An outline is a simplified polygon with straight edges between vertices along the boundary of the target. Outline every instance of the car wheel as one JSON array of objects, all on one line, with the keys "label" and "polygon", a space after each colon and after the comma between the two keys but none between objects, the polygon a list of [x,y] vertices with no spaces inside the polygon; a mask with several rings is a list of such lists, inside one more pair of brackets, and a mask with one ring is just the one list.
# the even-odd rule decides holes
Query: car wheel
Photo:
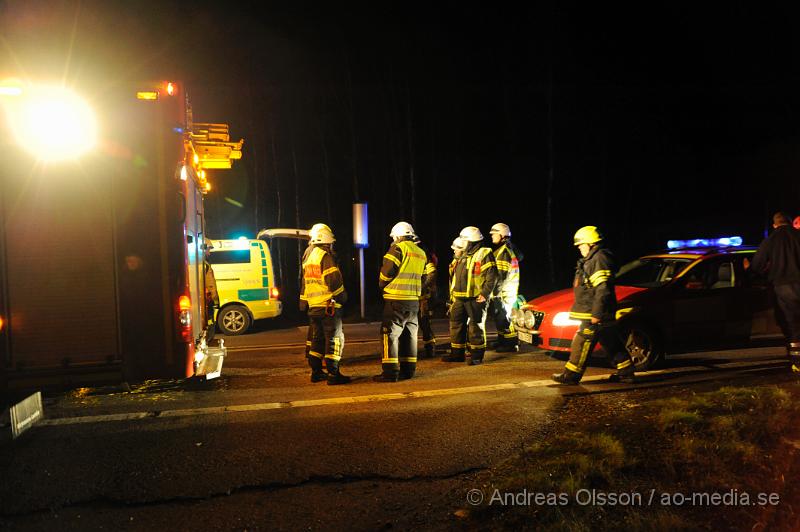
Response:
[{"label": "car wheel", "polygon": [[243,306],[237,305],[231,305],[223,309],[219,312],[217,321],[220,329],[224,334],[233,336],[242,334],[247,331],[251,323],[249,312]]},{"label": "car wheel", "polygon": [[652,331],[648,328],[640,326],[631,326],[624,331],[623,338],[625,347],[634,363],[636,371],[645,371],[656,366],[661,357],[660,347],[656,338]]}]

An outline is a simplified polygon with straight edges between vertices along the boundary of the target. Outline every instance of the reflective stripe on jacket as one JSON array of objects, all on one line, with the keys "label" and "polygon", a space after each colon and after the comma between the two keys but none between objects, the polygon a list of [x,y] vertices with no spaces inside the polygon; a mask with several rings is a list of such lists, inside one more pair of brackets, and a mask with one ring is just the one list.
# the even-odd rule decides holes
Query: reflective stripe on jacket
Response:
[{"label": "reflective stripe on jacket", "polygon": [[[302,278],[300,300],[307,302],[309,308],[325,307],[331,299],[344,293],[344,287],[341,273],[332,256],[323,248],[316,246],[310,246],[306,251],[302,265]],[[336,307],[340,308],[342,304],[335,302]]]},{"label": "reflective stripe on jacket", "polygon": [[575,279],[573,284],[575,301],[569,313],[570,318],[580,320],[589,320],[594,317],[602,321],[614,321],[617,304],[615,290],[615,277],[616,267],[614,258],[610,251],[601,247],[593,247],[587,257],[578,260]]},{"label": "reflective stripe on jacket", "polygon": [[408,300],[415,301],[419,299],[422,291],[422,279],[426,272],[427,257],[424,251],[412,241],[405,240],[392,244],[384,256],[383,263],[379,277],[379,286],[383,289],[384,299],[397,300]]},{"label": "reflective stripe on jacket", "polygon": [[471,255],[465,255],[457,261],[451,285],[451,297],[474,298],[482,294],[487,300],[496,286],[497,270],[494,256],[491,249],[487,247],[477,248]]}]

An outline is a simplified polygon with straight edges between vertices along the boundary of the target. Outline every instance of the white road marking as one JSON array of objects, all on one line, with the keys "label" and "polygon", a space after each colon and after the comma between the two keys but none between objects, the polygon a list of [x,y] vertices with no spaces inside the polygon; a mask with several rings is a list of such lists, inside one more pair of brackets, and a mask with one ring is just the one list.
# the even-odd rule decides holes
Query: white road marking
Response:
[{"label": "white road marking", "polygon": [[[282,409],[332,405],[354,404],[405,399],[467,394],[516,389],[550,387],[568,390],[580,390],[581,388],[562,388],[550,379],[544,379],[521,382],[414,391],[327,398],[209,407],[166,410],[158,412],[136,412],[130,413],[45,419],[39,425],[48,426],[115,421],[122,421],[149,418],[179,417]],[[736,362],[713,365],[709,364],[712,369],[733,369],[764,365],[768,368],[779,367],[787,362],[774,360]],[[710,368],[693,366],[692,367],[656,370],[637,373],[640,377],[664,374],[687,373],[702,373]],[[581,385],[606,382],[609,374],[588,376],[581,380]]]}]

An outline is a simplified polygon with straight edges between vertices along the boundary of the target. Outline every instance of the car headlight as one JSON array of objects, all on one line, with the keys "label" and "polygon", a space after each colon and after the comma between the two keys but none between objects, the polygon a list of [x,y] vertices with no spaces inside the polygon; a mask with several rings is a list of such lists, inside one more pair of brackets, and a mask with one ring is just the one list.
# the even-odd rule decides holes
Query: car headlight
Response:
[{"label": "car headlight", "polygon": [[513,308],[511,312],[511,319],[512,323],[517,324],[519,324],[519,316],[521,312],[518,308]]},{"label": "car headlight", "polygon": [[569,312],[560,312],[554,315],[553,321],[553,325],[561,327],[566,326],[575,326],[580,325],[580,321],[569,318]]},{"label": "car headlight", "polygon": [[524,312],[524,326],[529,329],[534,329],[535,327],[535,318],[534,313],[528,310]]}]

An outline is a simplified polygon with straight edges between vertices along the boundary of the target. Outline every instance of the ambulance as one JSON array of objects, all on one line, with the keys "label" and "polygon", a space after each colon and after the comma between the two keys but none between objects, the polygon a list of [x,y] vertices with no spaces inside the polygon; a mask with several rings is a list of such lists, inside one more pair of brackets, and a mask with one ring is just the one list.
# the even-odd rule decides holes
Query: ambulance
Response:
[{"label": "ambulance", "polygon": [[276,279],[269,247],[265,241],[243,238],[228,240],[208,240],[208,259],[215,276],[220,301],[215,320],[220,331],[227,335],[240,335],[246,332],[255,320],[278,317],[282,311],[282,303],[279,298],[280,292]]}]

